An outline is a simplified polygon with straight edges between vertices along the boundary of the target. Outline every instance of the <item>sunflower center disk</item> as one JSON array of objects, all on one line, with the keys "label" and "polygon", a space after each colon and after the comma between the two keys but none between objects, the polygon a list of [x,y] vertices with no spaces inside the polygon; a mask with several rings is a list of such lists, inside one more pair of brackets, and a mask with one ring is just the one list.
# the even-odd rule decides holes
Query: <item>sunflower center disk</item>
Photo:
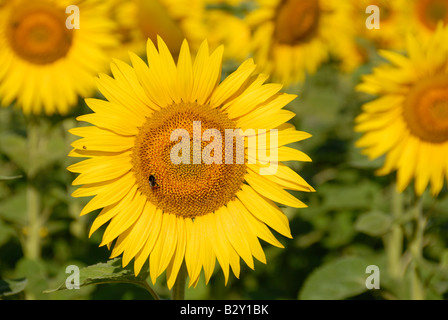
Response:
[{"label": "sunflower center disk", "polygon": [[442,143],[448,141],[448,74],[444,74],[428,79],[412,88],[405,104],[404,113],[404,118],[411,132],[423,140],[434,143]]},{"label": "sunflower center disk", "polygon": [[318,0],[283,0],[277,10],[275,21],[275,36],[279,43],[289,45],[294,45],[308,41],[314,37],[318,29],[320,14],[319,4]]},{"label": "sunflower center disk", "polygon": [[31,63],[41,65],[49,64],[67,55],[71,47],[73,39],[73,32],[67,28],[65,22],[67,17],[64,11],[56,8],[41,4],[42,5],[22,5],[16,8],[8,22],[8,39],[12,48],[18,56]]},{"label": "sunflower center disk", "polygon": [[443,21],[444,25],[448,23],[448,2],[445,0],[421,0],[417,2],[416,13],[417,11],[418,15],[419,20],[427,27],[431,30],[435,30],[439,21]]},{"label": "sunflower center disk", "polygon": [[[152,203],[165,212],[174,214],[179,216],[192,218],[213,212],[233,199],[243,183],[247,165],[237,161],[237,142],[230,145],[233,151],[233,162],[225,161],[225,153],[229,146],[225,141],[226,129],[235,129],[235,124],[224,114],[217,110],[193,103],[189,104],[181,103],[172,105],[154,113],[141,128],[136,138],[132,156],[133,170],[140,190]],[[222,136],[222,143],[214,135],[206,140],[204,133],[209,129],[213,129]],[[203,157],[208,154],[215,159],[212,163],[208,162]],[[219,147],[210,148],[212,144]]]}]

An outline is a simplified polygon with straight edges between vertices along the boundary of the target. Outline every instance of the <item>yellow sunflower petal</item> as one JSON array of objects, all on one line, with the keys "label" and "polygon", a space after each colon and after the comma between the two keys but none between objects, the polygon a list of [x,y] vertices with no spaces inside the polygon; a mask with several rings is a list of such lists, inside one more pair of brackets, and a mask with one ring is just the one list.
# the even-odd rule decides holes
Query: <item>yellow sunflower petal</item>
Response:
[{"label": "yellow sunflower petal", "polygon": [[177,238],[178,242],[176,245],[176,250],[170,263],[167,268],[167,285],[170,290],[172,288],[177,278],[178,273],[184,260],[186,244],[186,231],[185,222],[183,218],[176,217],[177,227]]},{"label": "yellow sunflower petal", "polygon": [[73,147],[82,150],[96,151],[113,152],[123,152],[128,150],[132,148],[134,144],[134,137],[130,136],[125,136],[116,134],[110,131],[99,128],[95,126],[91,126],[87,127],[82,127],[76,128],[69,130],[70,133],[84,137],[75,141],[70,145]]},{"label": "yellow sunflower petal", "polygon": [[97,183],[114,179],[128,172],[131,168],[130,156],[129,151],[115,156],[107,157],[99,157],[86,160],[72,165],[67,168],[68,171],[82,173],[73,181],[73,185]]},{"label": "yellow sunflower petal", "polygon": [[226,78],[214,91],[210,100],[210,105],[213,107],[218,107],[222,105],[236,93],[244,84],[248,80],[249,76],[253,73],[256,67],[252,59],[248,59],[235,71]]},{"label": "yellow sunflower petal", "polygon": [[223,272],[225,280],[226,285],[228,280],[229,274],[229,244],[227,244],[227,240],[223,233],[220,237],[217,228],[217,219],[215,215],[203,215],[206,236],[214,252]]},{"label": "yellow sunflower petal", "polygon": [[223,206],[219,211],[215,213],[218,220],[223,227],[225,233],[228,240],[234,249],[250,268],[253,269],[254,265],[252,255],[249,244],[245,236],[241,231],[241,226],[237,224],[239,222],[235,212]]},{"label": "yellow sunflower petal", "polygon": [[280,203],[293,207],[298,208],[302,208],[307,206],[302,202],[290,194],[282,188],[274,183],[272,183],[266,178],[256,173],[249,171],[245,178],[251,187],[258,192],[269,198],[274,201]]},{"label": "yellow sunflower petal", "polygon": [[130,52],[129,55],[137,77],[144,90],[146,95],[150,98],[153,103],[160,107],[167,107],[171,102],[171,98],[164,94],[159,84],[150,71],[148,67],[142,59],[134,53]]},{"label": "yellow sunflower petal", "polygon": [[137,276],[139,274],[145,262],[148,261],[148,258],[153,249],[159,235],[162,222],[163,213],[161,210],[157,209],[154,214],[154,218],[152,222],[148,227],[149,231],[148,232],[148,239],[143,239],[144,245],[141,250],[137,253],[135,257],[134,268],[134,272]]},{"label": "yellow sunflower petal", "polygon": [[201,269],[201,261],[199,257],[201,250],[201,241],[203,234],[200,230],[198,224],[190,219],[186,219],[185,223],[187,230],[187,243],[185,255],[185,259],[186,265],[190,279],[188,286],[191,286],[198,280]]},{"label": "yellow sunflower petal", "polygon": [[258,219],[244,206],[240,200],[236,199],[235,204],[242,213],[243,220],[244,218],[247,224],[254,234],[261,239],[275,246],[282,248],[284,247],[275,237],[272,233],[266,226],[263,222]]},{"label": "yellow sunflower petal", "polygon": [[241,191],[237,195],[238,198],[251,213],[257,218],[281,234],[287,237],[292,238],[289,227],[288,221],[286,217],[276,205],[271,201],[263,197],[249,186],[243,185]]},{"label": "yellow sunflower petal", "polygon": [[123,250],[123,264],[127,265],[136,255],[144,245],[144,241],[140,240],[149,238],[150,228],[147,227],[152,224],[155,218],[156,208],[149,203],[146,203],[140,218],[134,222],[134,225],[126,230],[124,234],[126,235],[126,241],[124,244],[125,248]]},{"label": "yellow sunflower petal", "polygon": [[120,212],[120,214],[113,217],[110,222],[103,235],[103,238],[100,247],[111,242],[121,234],[129,227],[139,218],[142,213],[145,203],[145,199],[137,193],[136,193],[129,203],[128,210]]},{"label": "yellow sunflower petal", "polygon": [[[217,85],[221,77],[222,65],[221,67],[223,51],[223,46],[218,47],[208,58],[208,45],[204,41],[205,45],[200,50],[193,66],[194,82],[192,94],[192,99],[197,101],[198,103],[202,104],[208,101],[213,91]],[[201,51],[204,53],[201,55]]]},{"label": "yellow sunflower petal", "polygon": [[230,201],[227,207],[228,211],[232,212],[236,223],[240,226],[241,230],[248,230],[243,233],[248,244],[252,255],[258,260],[263,263],[266,263],[266,258],[263,250],[259,242],[255,233],[253,233],[251,227],[247,224],[247,220],[243,216],[246,212],[246,210],[241,210],[241,206],[240,206],[234,201]]},{"label": "yellow sunflower petal", "polygon": [[113,180],[106,183],[101,183],[90,185],[85,185],[81,187],[72,193],[72,197],[82,197],[96,195],[93,199],[88,202],[83,209],[80,214],[81,216],[95,210],[115,203],[123,199],[126,194],[130,191],[131,187],[135,182],[135,178],[131,174],[126,174],[123,176]]},{"label": "yellow sunflower petal", "polygon": [[191,97],[193,85],[193,69],[189,47],[188,43],[185,39],[182,44],[178,60],[177,69],[177,87],[179,91],[180,98],[185,102],[191,102]]},{"label": "yellow sunflower petal", "polygon": [[177,242],[176,216],[171,214],[163,214],[162,224],[160,231],[159,236],[155,244],[150,256],[150,276],[153,283],[154,283],[159,275],[165,270],[169,263],[175,251],[175,247]]}]

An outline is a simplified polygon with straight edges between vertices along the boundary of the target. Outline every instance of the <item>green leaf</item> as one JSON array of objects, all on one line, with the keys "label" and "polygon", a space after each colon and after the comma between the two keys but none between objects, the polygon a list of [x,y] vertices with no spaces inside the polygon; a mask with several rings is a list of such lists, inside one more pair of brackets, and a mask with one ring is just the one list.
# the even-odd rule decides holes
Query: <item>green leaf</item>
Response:
[{"label": "green leaf", "polygon": [[16,263],[15,268],[14,277],[19,278],[27,278],[26,294],[27,298],[30,297],[31,299],[44,300],[47,296],[42,293],[47,286],[47,269],[46,262],[41,259],[35,259],[23,257]]},{"label": "green leaf", "polygon": [[17,279],[9,280],[8,279],[2,280],[0,278],[0,297],[8,296],[17,294],[24,290],[28,282],[26,278],[19,278],[21,279]]},{"label": "green leaf", "polygon": [[[100,263],[82,268],[79,271],[79,286],[80,288],[85,286],[108,283],[130,283],[142,286],[145,286],[146,280],[149,274],[148,268],[143,267],[139,275],[136,277],[132,266],[130,265],[122,269],[122,258],[115,258],[104,263]],[[49,293],[62,290],[67,290],[66,282],[65,282],[55,289],[46,290],[44,293]],[[70,273],[66,276],[69,277]]]},{"label": "green leaf", "polygon": [[328,236],[321,242],[328,248],[334,248],[342,246],[351,243],[353,238],[356,234],[353,224],[353,213],[341,211],[336,214],[331,221],[328,226]]},{"label": "green leaf", "polygon": [[392,218],[388,215],[384,213],[380,212],[372,211],[374,212],[369,212],[361,215],[357,220],[355,224],[355,229],[360,232],[362,232],[371,236],[380,236],[386,233],[390,228],[392,224]]},{"label": "green leaf", "polygon": [[14,194],[0,201],[0,218],[11,223],[21,226],[25,225],[27,220],[26,209],[27,204],[26,197],[26,188],[19,188]]},{"label": "green leaf", "polygon": [[306,300],[337,300],[352,297],[360,294],[367,290],[365,283],[367,277],[366,268],[369,264],[365,259],[357,257],[344,257],[332,261],[323,265],[314,271],[307,279],[299,294],[299,299]]},{"label": "green leaf", "polygon": [[384,157],[379,157],[375,159],[370,159],[365,155],[361,153],[359,148],[355,147],[354,144],[351,144],[350,147],[348,154],[348,163],[351,167],[362,170],[372,170],[379,169],[384,163]]},{"label": "green leaf", "polygon": [[30,144],[29,137],[25,137],[15,133],[5,133],[0,136],[0,152],[4,154],[22,170],[25,172],[28,177],[36,175],[42,170],[52,165],[57,162],[63,162],[66,158],[67,153],[66,144],[64,138],[61,134],[61,130],[59,127],[51,128],[48,123],[39,123],[33,132],[28,131],[28,135],[35,134],[36,145],[32,146]]},{"label": "green leaf", "polygon": [[323,195],[324,197],[321,207],[325,209],[334,210],[370,210],[372,206],[375,202],[380,190],[375,183],[368,181],[363,181],[355,185],[353,184],[345,185],[347,184],[332,184],[322,185],[319,189],[319,193]]},{"label": "green leaf", "polygon": [[8,241],[9,241],[9,239],[15,235],[14,228],[8,224],[7,224],[0,219],[0,247]]},{"label": "green leaf", "polygon": [[27,142],[26,138],[17,134],[11,133],[5,133],[0,136],[0,151],[6,155],[19,167],[26,172],[29,164],[28,153]]}]

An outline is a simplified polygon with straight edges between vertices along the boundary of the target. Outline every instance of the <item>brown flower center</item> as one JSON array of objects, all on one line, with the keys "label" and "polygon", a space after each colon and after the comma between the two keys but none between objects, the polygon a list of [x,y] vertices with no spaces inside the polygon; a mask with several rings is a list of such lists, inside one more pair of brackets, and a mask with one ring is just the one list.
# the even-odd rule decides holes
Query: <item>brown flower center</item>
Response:
[{"label": "brown flower center", "polygon": [[442,143],[448,141],[448,74],[443,74],[425,80],[411,88],[409,95],[406,99],[403,116],[411,132],[418,137],[423,140],[434,143]]},{"label": "brown flower center", "polygon": [[57,7],[45,3],[33,4],[22,4],[13,9],[8,22],[7,36],[10,44],[14,52],[23,59],[34,64],[42,65],[49,64],[57,60],[66,56],[72,46],[73,38],[73,31],[68,29],[65,23],[67,16],[64,11]]},{"label": "brown flower center", "polygon": [[185,35],[180,26],[181,19],[174,19],[167,10],[167,8],[158,0],[153,0],[149,1],[145,0],[138,0],[137,3],[138,4],[137,23],[145,38],[150,38],[155,44],[157,41],[157,36],[161,36],[173,55],[177,55],[179,53],[182,42],[185,37]]},{"label": "brown flower center", "polygon": [[419,19],[427,28],[431,30],[435,30],[437,25],[439,21],[443,21],[444,25],[448,24],[448,0],[419,0],[416,4],[416,11]]},{"label": "brown flower center", "polygon": [[319,0],[283,0],[277,9],[277,12],[275,20],[275,39],[281,44],[294,45],[306,42],[313,38],[317,32],[320,15]]},{"label": "brown flower center", "polygon": [[[243,183],[246,170],[245,164],[238,164],[235,158],[237,154],[236,141],[230,146],[233,150],[233,159],[232,164],[225,160],[226,143],[224,138],[226,129],[235,129],[235,125],[226,115],[215,109],[193,103],[179,103],[170,106],[154,113],[141,128],[136,138],[132,156],[133,170],[140,190],[152,203],[165,212],[192,218],[213,212],[233,199]],[[204,153],[215,138],[211,136],[210,141],[204,141],[203,133],[208,129],[216,129],[222,137],[222,145],[208,153]],[[177,148],[181,143],[188,143],[188,161],[176,163],[186,150]],[[203,155],[208,154],[213,157],[220,149],[222,157],[213,163],[205,163]],[[171,138],[176,129],[183,130],[188,136]],[[196,127],[200,121],[200,130]],[[175,155],[173,159],[173,149]]]}]

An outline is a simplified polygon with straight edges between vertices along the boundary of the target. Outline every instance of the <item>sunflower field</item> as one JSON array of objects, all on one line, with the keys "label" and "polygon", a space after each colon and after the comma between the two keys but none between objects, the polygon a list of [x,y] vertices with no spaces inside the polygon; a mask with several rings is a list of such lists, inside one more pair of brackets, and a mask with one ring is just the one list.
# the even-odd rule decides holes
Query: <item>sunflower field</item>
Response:
[{"label": "sunflower field", "polygon": [[0,269],[0,300],[445,300],[448,294],[448,0],[33,0],[0,0]]}]

